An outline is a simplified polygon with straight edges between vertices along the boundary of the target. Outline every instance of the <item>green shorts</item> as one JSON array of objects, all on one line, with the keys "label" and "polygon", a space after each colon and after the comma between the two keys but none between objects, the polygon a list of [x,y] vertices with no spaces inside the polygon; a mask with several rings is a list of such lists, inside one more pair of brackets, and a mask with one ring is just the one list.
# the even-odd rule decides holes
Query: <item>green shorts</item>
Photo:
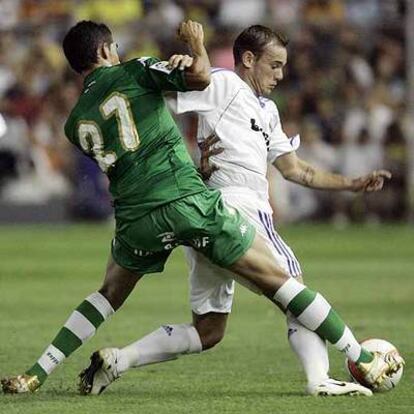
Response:
[{"label": "green shorts", "polygon": [[115,237],[112,242],[112,256],[117,264],[137,274],[143,274],[163,271],[165,263],[172,250],[179,245],[185,245],[190,246],[204,254],[210,261],[222,267],[228,267],[239,259],[250,247],[253,241],[255,233],[254,227],[233,208],[224,205],[219,191],[206,190],[202,192],[171,202],[132,222],[117,220]]}]

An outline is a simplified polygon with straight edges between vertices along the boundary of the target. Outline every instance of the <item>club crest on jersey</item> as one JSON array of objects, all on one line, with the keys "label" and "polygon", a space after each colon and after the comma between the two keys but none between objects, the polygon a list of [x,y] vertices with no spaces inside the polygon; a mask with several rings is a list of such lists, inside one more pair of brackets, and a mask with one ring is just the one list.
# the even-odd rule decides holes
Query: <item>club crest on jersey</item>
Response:
[{"label": "club crest on jersey", "polygon": [[161,61],[155,63],[150,66],[150,69],[162,72],[168,74],[170,74],[172,71],[173,70],[169,64],[169,62],[167,61]]}]

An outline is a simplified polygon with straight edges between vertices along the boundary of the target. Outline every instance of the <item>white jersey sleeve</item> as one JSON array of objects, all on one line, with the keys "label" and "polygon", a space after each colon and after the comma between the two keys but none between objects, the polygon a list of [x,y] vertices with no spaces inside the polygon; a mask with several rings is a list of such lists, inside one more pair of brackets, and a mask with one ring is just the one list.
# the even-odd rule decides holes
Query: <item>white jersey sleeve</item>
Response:
[{"label": "white jersey sleeve", "polygon": [[202,91],[177,92],[176,96],[167,98],[167,101],[170,108],[175,114],[182,114],[188,112],[195,112],[201,115],[207,115],[212,112],[217,111],[229,104],[231,100],[237,92],[239,85],[234,76],[234,72],[223,69],[213,69],[210,84],[207,88]]},{"label": "white jersey sleeve", "polygon": [[269,137],[269,147],[267,159],[268,163],[273,163],[280,156],[290,152],[295,151],[295,149],[290,140],[285,133],[282,128],[282,127],[278,111],[276,106],[272,101],[272,105],[274,108],[274,113],[272,119],[272,131]]}]

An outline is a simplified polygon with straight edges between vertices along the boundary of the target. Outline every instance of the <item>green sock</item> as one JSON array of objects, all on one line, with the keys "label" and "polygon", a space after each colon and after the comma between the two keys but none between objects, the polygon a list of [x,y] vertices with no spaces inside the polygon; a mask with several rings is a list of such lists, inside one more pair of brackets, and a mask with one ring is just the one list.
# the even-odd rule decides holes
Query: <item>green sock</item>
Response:
[{"label": "green sock", "polygon": [[372,360],[373,356],[362,348],[350,330],[338,314],[332,308],[322,295],[309,289],[305,286],[294,279],[290,278],[280,287],[273,298],[293,314],[303,325],[331,343],[336,348],[347,355],[348,358],[356,363],[360,358],[362,362]]},{"label": "green sock", "polygon": [[35,364],[25,372],[29,375],[37,375],[42,385],[50,373],[66,358],[70,355],[91,337],[95,334],[96,330],[114,311],[112,307],[105,297],[97,291],[86,298],[75,310],[58,333],[53,341],[47,348]]},{"label": "green sock", "polygon": [[361,352],[359,357],[357,361],[355,362],[360,363],[368,363],[372,361],[374,357],[374,355],[373,354],[362,347],[361,348]]}]

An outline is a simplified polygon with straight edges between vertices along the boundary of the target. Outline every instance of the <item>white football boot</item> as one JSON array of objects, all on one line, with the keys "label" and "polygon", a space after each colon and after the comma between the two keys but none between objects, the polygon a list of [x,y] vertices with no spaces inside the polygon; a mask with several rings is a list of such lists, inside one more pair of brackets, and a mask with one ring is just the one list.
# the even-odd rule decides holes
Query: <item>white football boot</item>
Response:
[{"label": "white football boot", "polygon": [[405,364],[404,360],[400,355],[393,352],[382,353],[380,352],[372,352],[374,358],[371,362],[367,363],[358,363],[357,367],[361,372],[364,376],[364,380],[374,389],[379,387],[384,381],[387,376],[396,372]]},{"label": "white football boot", "polygon": [[80,394],[85,395],[92,394],[97,395],[103,392],[107,386],[120,377],[117,367],[117,363],[119,358],[119,348],[104,348],[104,349],[94,352],[90,358],[90,366],[83,370],[80,375],[79,390]]},{"label": "white football boot", "polygon": [[353,396],[372,396],[372,391],[369,389],[359,384],[350,382],[339,381],[334,379],[329,378],[317,384],[308,384],[306,390],[309,395],[318,396],[346,396],[344,395]]}]

